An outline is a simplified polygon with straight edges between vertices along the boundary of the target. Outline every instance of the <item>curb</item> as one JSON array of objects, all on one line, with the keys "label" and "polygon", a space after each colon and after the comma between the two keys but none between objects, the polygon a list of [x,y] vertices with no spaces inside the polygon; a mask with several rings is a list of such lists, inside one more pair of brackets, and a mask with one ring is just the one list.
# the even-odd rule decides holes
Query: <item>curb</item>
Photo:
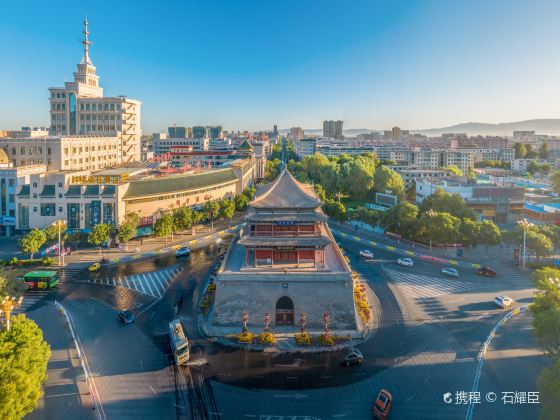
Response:
[{"label": "curb", "polygon": [[[473,384],[472,393],[477,391],[480,380],[480,378],[485,359],[485,356],[489,346],[496,333],[500,330],[502,325],[506,323],[513,316],[525,311],[529,308],[530,304],[526,304],[509,312],[500,319],[496,324],[492,330],[484,343],[481,348],[477,357],[478,364]],[[475,404],[470,403],[468,407],[466,418],[466,420],[472,420],[474,413]]]},{"label": "curb", "polygon": [[85,360],[85,356],[78,338],[74,331],[73,324],[70,316],[64,307],[56,300],[54,302],[55,307],[60,310],[67,323],[79,358],[81,363],[85,378],[89,386],[90,394],[92,398],[98,417],[102,420],[106,420],[106,416],[94,382],[92,375],[87,366],[87,360]]}]

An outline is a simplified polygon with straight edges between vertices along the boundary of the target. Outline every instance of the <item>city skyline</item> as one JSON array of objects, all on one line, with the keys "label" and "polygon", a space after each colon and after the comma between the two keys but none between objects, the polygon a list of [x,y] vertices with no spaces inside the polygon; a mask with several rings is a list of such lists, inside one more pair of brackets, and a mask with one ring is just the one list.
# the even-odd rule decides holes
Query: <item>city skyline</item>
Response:
[{"label": "city skyline", "polygon": [[[343,120],[345,128],[389,128],[396,125],[404,128],[425,129],[472,121],[497,123],[538,118],[554,118],[554,99],[560,92],[560,76],[554,71],[560,60],[551,52],[560,31],[552,21],[559,6],[543,1],[541,9],[504,1],[489,5],[478,2],[450,6],[436,2],[356,3],[350,6],[327,1],[319,11],[309,4],[283,3],[271,11],[250,2],[214,7],[197,4],[170,3],[162,11],[140,7],[123,12],[128,2],[107,9],[100,6],[67,4],[62,13],[38,2],[27,2],[33,5],[23,17],[15,5],[5,7],[0,28],[0,47],[6,60],[0,87],[11,102],[0,114],[0,128],[17,130],[21,125],[48,126],[47,87],[58,86],[62,79],[71,80],[74,67],[82,52],[80,40],[82,22],[87,12],[93,44],[91,54],[108,95],[123,95],[143,101],[143,132],[164,131],[169,125],[222,125],[227,129],[265,130],[276,124],[283,130],[293,126],[318,129],[324,120]],[[281,23],[296,15],[303,24],[289,30]],[[61,15],[60,23],[53,32],[52,23]],[[535,22],[521,32],[524,22]],[[36,22],[30,28],[24,21]],[[186,25],[180,16],[188,16]]]}]

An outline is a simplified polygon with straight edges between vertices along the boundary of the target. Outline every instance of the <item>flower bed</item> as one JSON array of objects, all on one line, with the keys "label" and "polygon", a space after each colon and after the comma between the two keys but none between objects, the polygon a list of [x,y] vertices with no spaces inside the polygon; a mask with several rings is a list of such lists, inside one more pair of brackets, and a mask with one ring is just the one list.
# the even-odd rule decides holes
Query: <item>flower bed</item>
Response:
[{"label": "flower bed", "polygon": [[239,343],[247,344],[251,344],[253,341],[255,337],[255,335],[249,332],[243,332],[239,334],[237,338]]},{"label": "flower bed", "polygon": [[296,344],[299,345],[310,345],[312,341],[312,339],[308,332],[302,332],[304,333],[299,333],[295,335]]},{"label": "flower bed", "polygon": [[335,343],[333,336],[329,335],[328,336],[324,333],[319,336],[319,343],[324,346],[333,346]]},{"label": "flower bed", "polygon": [[275,337],[273,333],[269,332],[263,332],[259,335],[258,340],[261,344],[269,345],[271,345],[275,344]]}]

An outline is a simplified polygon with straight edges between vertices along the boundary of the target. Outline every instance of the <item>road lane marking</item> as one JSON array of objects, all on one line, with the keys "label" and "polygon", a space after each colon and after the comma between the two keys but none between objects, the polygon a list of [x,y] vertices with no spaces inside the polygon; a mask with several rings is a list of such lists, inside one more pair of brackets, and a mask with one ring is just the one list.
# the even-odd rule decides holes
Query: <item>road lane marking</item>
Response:
[{"label": "road lane marking", "polygon": [[164,285],[160,279],[157,275],[157,272],[153,272],[155,273],[151,273],[156,282],[160,285],[161,290],[164,291],[166,290],[166,286],[164,286]]},{"label": "road lane marking", "polygon": [[142,284],[144,287],[145,285],[148,290],[149,288],[149,294],[153,296],[154,296],[154,294],[149,283],[146,280],[145,282],[141,280],[145,280],[146,278],[144,274],[140,275],[143,277],[139,278],[140,284]]},{"label": "road lane marking", "polygon": [[153,286],[154,293],[154,297],[157,293],[157,297],[161,297],[161,294],[157,285],[153,279],[152,278],[151,273],[146,273],[145,275],[144,273],[144,278],[146,278],[148,283],[148,285]]}]

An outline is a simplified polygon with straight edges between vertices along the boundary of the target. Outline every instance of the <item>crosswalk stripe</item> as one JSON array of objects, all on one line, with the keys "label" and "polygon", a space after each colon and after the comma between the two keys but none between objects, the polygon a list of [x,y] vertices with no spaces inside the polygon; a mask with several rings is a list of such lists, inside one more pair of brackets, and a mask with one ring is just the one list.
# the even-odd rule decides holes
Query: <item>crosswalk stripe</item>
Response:
[{"label": "crosswalk stripe", "polygon": [[158,295],[159,298],[160,296],[161,298],[162,294],[160,291],[160,287],[162,287],[160,283],[158,288],[158,283],[156,276],[155,276],[151,273],[147,273],[147,275],[149,279],[149,281],[153,283],[154,287],[154,289]]},{"label": "crosswalk stripe", "polygon": [[[154,294],[150,285],[146,280],[145,285],[149,290],[149,295],[150,293],[153,297],[154,295]],[[142,276],[145,280],[145,275],[143,274],[142,275]],[[144,282],[141,282],[142,285],[144,285]]]},{"label": "crosswalk stripe", "polygon": [[389,269],[385,270],[396,284],[408,295],[415,298],[425,298],[436,297],[451,293],[455,293],[483,287],[485,286],[480,284],[467,283],[455,280],[434,277],[430,277],[408,273],[404,273]]},{"label": "crosswalk stripe", "polygon": [[146,293],[146,289],[144,287],[144,283],[140,281],[138,282],[139,288],[139,289],[143,289],[140,291],[145,294],[147,294],[149,293]]},{"label": "crosswalk stripe", "polygon": [[170,283],[170,277],[165,275],[164,273],[157,272],[155,273],[157,277],[161,278],[162,282],[165,284],[164,288],[166,289],[169,287]]},{"label": "crosswalk stripe", "polygon": [[[166,288],[162,282],[156,274],[157,273],[151,273],[152,277],[153,276],[155,283],[156,281],[158,285],[159,283],[160,289],[157,290],[160,290],[165,291]],[[160,295],[161,297],[161,292]]]}]

